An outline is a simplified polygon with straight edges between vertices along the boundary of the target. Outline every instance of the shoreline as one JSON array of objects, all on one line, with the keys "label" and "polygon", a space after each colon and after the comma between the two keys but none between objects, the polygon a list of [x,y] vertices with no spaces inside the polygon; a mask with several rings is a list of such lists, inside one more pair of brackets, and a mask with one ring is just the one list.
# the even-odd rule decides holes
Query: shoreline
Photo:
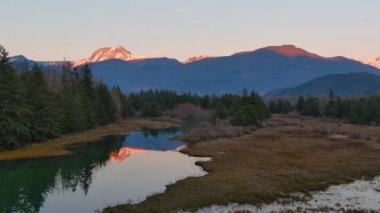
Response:
[{"label": "shoreline", "polygon": [[256,206],[248,204],[240,204],[232,203],[226,206],[212,206],[197,210],[197,213],[218,212],[234,212],[238,211],[247,212],[253,212],[262,213],[274,211],[275,212],[296,212],[300,211],[323,212],[327,211],[332,212],[355,211],[360,212],[375,212],[380,211],[380,194],[379,190],[380,176],[377,176],[371,180],[363,179],[356,180],[350,183],[329,186],[327,189],[318,191],[313,191],[306,195],[301,193],[294,193],[295,197],[300,197],[299,201],[292,199],[281,199],[270,204],[266,204],[262,206]]},{"label": "shoreline", "polygon": [[55,157],[61,157],[70,155],[75,153],[73,153],[68,146],[89,143],[93,143],[108,135],[116,135],[125,134],[146,128],[151,129],[160,129],[178,127],[178,123],[172,120],[159,120],[137,119],[133,119],[129,120],[124,120],[116,123],[98,127],[94,129],[78,133],[63,135],[55,139],[40,143],[32,144],[22,147],[18,149],[0,152],[0,162],[15,161],[19,160],[36,159]]},{"label": "shoreline", "polygon": [[[373,146],[380,137],[380,133],[377,127],[343,124],[313,119],[304,119],[285,116],[273,116],[272,122],[276,123],[267,126],[253,133],[230,139],[222,138],[206,142],[196,143],[181,151],[192,157],[212,157],[212,161],[196,163],[209,174],[198,178],[187,178],[167,186],[165,192],[149,197],[141,203],[120,205],[106,208],[103,212],[154,212],[195,211],[215,205],[227,206],[231,203],[249,204],[258,206],[275,202],[279,199],[288,198],[294,193],[300,192],[309,193],[328,189],[331,185],[348,184],[363,178],[374,178],[380,175],[380,150],[377,146]],[[363,139],[352,140],[347,137],[337,137],[333,132],[326,134],[317,133],[316,129],[324,127],[334,130],[350,131],[354,130],[363,134],[369,134],[373,138],[370,142]],[[259,156],[253,160],[255,154]],[[231,162],[236,158],[237,162]]]}]

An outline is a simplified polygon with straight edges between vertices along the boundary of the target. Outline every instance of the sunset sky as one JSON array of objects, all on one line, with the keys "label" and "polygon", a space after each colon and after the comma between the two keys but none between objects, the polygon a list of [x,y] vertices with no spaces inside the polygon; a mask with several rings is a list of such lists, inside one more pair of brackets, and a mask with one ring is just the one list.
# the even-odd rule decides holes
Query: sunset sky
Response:
[{"label": "sunset sky", "polygon": [[246,50],[252,50],[269,45],[292,44],[324,56],[342,55],[347,57],[368,61],[380,56],[380,0],[374,0],[270,0],[194,0],[190,1],[176,0],[69,0],[62,1],[53,0],[1,0],[0,13],[1,24],[0,43],[13,55],[23,54],[29,58],[37,60],[48,60],[77,59],[87,57],[97,47],[122,45],[136,55],[153,57],[162,56],[172,57],[182,60],[195,55],[229,55],[235,52]]}]

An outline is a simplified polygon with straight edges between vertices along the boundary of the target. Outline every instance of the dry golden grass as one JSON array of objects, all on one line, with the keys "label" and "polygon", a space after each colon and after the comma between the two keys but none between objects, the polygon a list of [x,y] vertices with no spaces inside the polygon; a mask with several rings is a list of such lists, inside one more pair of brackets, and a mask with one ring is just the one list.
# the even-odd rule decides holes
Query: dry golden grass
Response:
[{"label": "dry golden grass", "polygon": [[239,126],[232,126],[229,121],[220,121],[216,124],[212,124],[211,122],[204,122],[197,127],[191,127],[190,129],[186,129],[183,134],[176,137],[173,139],[184,141],[193,144],[200,142],[211,141],[220,138],[233,138],[242,136],[242,135],[251,133],[258,128],[255,126],[249,126],[245,127]]},{"label": "dry golden grass", "polygon": [[[199,163],[209,174],[202,177],[184,179],[168,186],[165,192],[150,197],[142,203],[133,205],[122,205],[105,209],[105,212],[175,212],[180,209],[194,211],[200,208],[209,206],[214,204],[225,205],[229,203],[248,203],[257,205],[270,202],[282,197],[286,197],[293,192],[305,192],[323,189],[330,185],[348,182],[364,177],[372,177],[380,174],[380,150],[377,141],[380,136],[380,128],[376,127],[343,124],[312,119],[302,119],[285,116],[274,116],[270,125],[251,134],[231,139],[225,138],[193,144],[185,151],[194,156],[213,156],[213,161]],[[373,140],[351,139],[347,137],[332,137],[329,133],[320,134],[314,129],[325,128],[336,134],[350,134],[354,132],[370,136]]]},{"label": "dry golden grass", "polygon": [[172,121],[158,120],[154,120],[136,119],[134,120],[127,120],[121,121],[117,123],[99,127],[95,129],[79,133],[73,134],[64,135],[59,138],[51,140],[47,142],[43,143],[32,144],[16,150],[0,152],[0,161],[13,160],[27,159],[32,158],[39,158],[59,156],[73,154],[66,148],[70,145],[82,143],[91,143],[100,140],[103,136],[110,135],[123,134],[134,131],[144,128],[155,129],[159,129],[172,127],[178,125]]}]

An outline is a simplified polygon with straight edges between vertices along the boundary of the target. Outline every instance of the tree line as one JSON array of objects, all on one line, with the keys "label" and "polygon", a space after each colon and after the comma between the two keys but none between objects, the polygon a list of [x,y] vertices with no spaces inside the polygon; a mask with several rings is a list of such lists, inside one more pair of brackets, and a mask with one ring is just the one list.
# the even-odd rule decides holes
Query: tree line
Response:
[{"label": "tree line", "polygon": [[221,96],[209,95],[201,96],[190,93],[179,93],[171,91],[161,91],[151,90],[128,94],[123,94],[119,87],[109,89],[103,82],[94,80],[89,64],[74,69],[69,63],[64,63],[59,71],[45,70],[35,65],[31,68],[26,65],[15,69],[9,61],[8,52],[0,45],[0,150],[14,149],[27,144],[45,141],[57,137],[62,134],[72,133],[86,130],[127,118],[155,118],[161,116],[164,112],[172,110],[181,103],[190,103],[204,110],[211,112],[213,119],[230,119],[233,125],[260,125],[260,122],[269,117],[270,113],[265,103],[259,94],[245,90],[240,95],[234,94],[226,94]]},{"label": "tree line", "polygon": [[273,100],[269,101],[268,106],[272,113],[288,113],[292,111],[297,111],[300,115],[318,117],[322,116],[337,119],[345,120],[354,124],[371,124],[380,125],[380,96],[378,95],[359,97],[354,97],[346,98],[336,97],[333,91],[330,91],[328,97],[318,97],[308,96],[310,97],[299,96],[296,102],[293,106],[289,100],[283,99]]},{"label": "tree line", "polygon": [[45,73],[39,66],[17,70],[13,69],[9,61],[7,51],[0,45],[0,149],[13,149],[26,144],[45,141],[63,134],[76,132],[94,128],[99,125],[103,125],[113,122],[117,119],[117,102],[118,94],[115,88],[111,91],[103,84],[99,82],[95,84],[93,78],[91,71],[88,65],[82,67],[77,69],[72,69],[68,65],[63,69],[58,83],[54,85],[50,85],[46,78]]},{"label": "tree line", "polygon": [[210,112],[213,119],[231,119],[231,123],[234,125],[259,125],[261,121],[271,116],[270,113],[265,103],[258,93],[254,92],[249,93],[247,90],[243,90],[242,94],[225,94],[220,96],[212,95],[208,95],[200,96],[196,94],[188,93],[179,93],[172,91],[167,91],[149,90],[131,94],[125,96],[125,113],[127,117],[135,116],[140,117],[147,117],[152,118],[161,116],[163,112],[172,110],[181,103],[190,103]]}]

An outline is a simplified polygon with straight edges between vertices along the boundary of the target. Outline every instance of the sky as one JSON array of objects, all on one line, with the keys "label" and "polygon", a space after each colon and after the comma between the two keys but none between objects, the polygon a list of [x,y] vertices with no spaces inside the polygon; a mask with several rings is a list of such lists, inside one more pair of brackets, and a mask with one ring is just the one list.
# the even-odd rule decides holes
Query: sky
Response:
[{"label": "sky", "polygon": [[236,52],[250,50],[272,45],[292,44],[324,56],[336,56],[340,55],[366,61],[374,59],[380,55],[380,0],[253,0],[98,0],[0,0],[0,43],[13,55],[21,54],[33,60],[74,60],[87,57],[98,47],[122,45],[135,55],[151,57],[169,57],[181,60],[197,55],[210,55],[215,56],[230,55]]}]

